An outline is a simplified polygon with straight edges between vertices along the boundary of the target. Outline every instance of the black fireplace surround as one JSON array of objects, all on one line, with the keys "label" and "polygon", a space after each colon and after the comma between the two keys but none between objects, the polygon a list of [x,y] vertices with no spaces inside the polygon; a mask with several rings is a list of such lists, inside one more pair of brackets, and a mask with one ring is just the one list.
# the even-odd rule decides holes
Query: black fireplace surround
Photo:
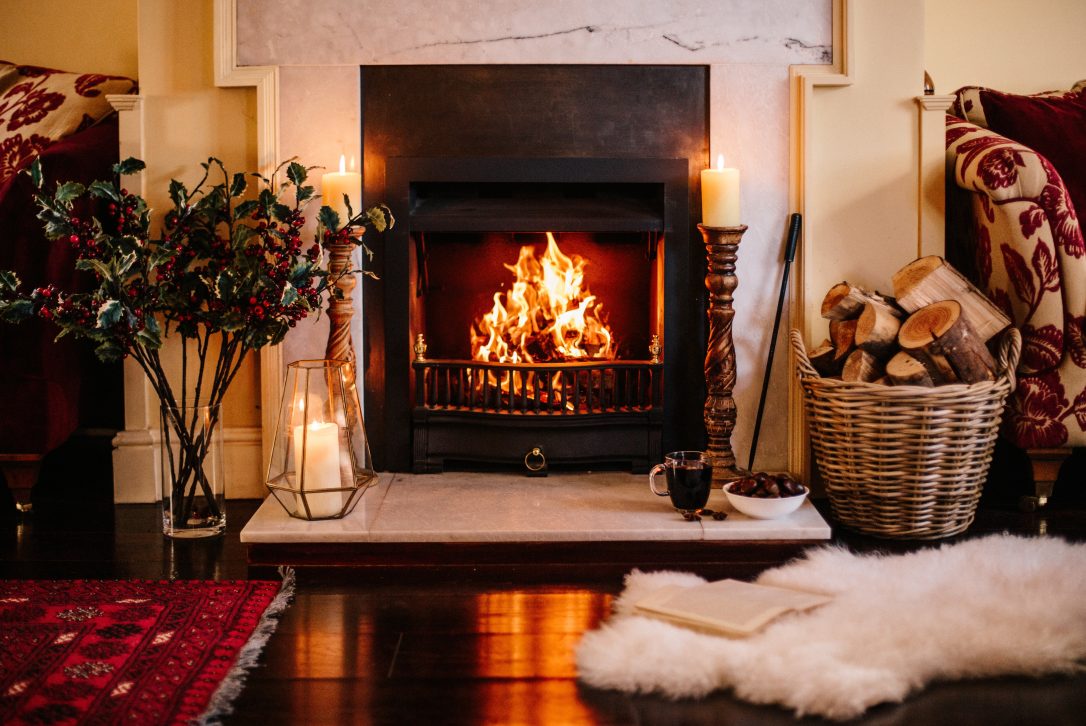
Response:
[{"label": "black fireplace surround", "polygon": [[[527,454],[542,448],[550,468],[625,468],[640,472],[660,460],[663,451],[704,447],[705,260],[694,221],[699,217],[697,178],[707,159],[707,71],[701,66],[524,66],[366,66],[361,69],[365,204],[388,203],[397,223],[376,242],[372,267],[380,279],[363,281],[365,418],[376,465],[380,470],[428,472],[452,468],[499,467],[525,471]],[[589,257],[588,284],[612,312],[621,341],[618,360],[569,365],[513,366],[472,362],[466,346],[468,323],[494,291],[493,271],[515,261],[519,245],[539,242],[547,231],[555,233],[563,249]],[[504,393],[491,382],[534,381],[533,395]],[[426,360],[417,360],[412,346],[420,332],[428,341]],[[658,363],[653,363],[647,345],[655,333],[663,344]]]}]

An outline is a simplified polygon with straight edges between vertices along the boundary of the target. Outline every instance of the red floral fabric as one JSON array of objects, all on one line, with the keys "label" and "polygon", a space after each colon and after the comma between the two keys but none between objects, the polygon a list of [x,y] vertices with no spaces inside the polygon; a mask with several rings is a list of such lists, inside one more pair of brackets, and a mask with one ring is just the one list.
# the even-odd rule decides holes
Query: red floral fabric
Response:
[{"label": "red floral fabric", "polygon": [[135,92],[136,84],[132,79],[98,74],[79,74],[0,61],[0,185],[24,167],[48,145],[93,125],[112,114],[112,109],[105,97],[109,94],[123,94]]},{"label": "red floral fabric", "polygon": [[186,724],[204,714],[216,689],[229,673],[241,648],[247,643],[280,588],[280,583],[248,581],[0,581],[0,722],[7,724]]},{"label": "red floral fabric", "polygon": [[[1049,160],[1029,147],[959,118],[948,117],[947,133],[948,175],[956,185],[971,192],[973,227],[971,238],[976,283],[1010,316],[1023,335],[1023,350],[1018,369],[1018,386],[1009,399],[1003,429],[1004,436],[1022,448],[1086,446],[1086,245],[1076,211],[1063,180]],[[980,93],[959,95],[958,105],[983,121],[983,109],[976,106]]]}]

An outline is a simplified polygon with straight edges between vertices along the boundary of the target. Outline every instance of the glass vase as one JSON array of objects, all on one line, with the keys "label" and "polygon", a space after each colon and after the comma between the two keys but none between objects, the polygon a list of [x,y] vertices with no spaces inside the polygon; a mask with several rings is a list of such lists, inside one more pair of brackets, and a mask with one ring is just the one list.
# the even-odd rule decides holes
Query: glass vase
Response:
[{"label": "glass vase", "polygon": [[224,452],[220,405],[174,407],[163,405],[161,409],[161,436],[160,440],[162,521],[164,535],[175,538],[193,538],[223,535],[226,525],[224,481]]}]

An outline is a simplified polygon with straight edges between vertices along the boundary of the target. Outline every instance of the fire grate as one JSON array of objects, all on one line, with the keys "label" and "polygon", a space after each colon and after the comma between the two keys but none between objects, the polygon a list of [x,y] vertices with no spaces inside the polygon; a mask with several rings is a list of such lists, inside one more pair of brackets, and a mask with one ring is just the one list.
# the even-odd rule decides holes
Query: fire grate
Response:
[{"label": "fire grate", "polygon": [[451,463],[488,463],[504,465],[526,465],[528,452],[543,451],[550,465],[592,466],[609,463],[643,472],[659,458],[663,407],[663,364],[649,361],[602,361],[582,363],[501,363],[470,360],[417,360],[412,363],[415,377],[413,469],[417,472],[441,472]]},{"label": "fire grate", "polygon": [[416,388],[416,406],[432,410],[486,413],[490,414],[579,416],[628,412],[643,413],[661,405],[662,364],[645,361],[612,361],[585,363],[520,364],[454,360],[414,361]]}]

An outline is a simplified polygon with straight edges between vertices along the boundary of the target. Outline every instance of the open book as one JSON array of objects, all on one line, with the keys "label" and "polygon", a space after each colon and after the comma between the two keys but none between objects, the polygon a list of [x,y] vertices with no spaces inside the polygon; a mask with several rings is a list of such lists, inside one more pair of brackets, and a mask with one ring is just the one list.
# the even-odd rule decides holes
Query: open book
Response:
[{"label": "open book", "polygon": [[666,620],[676,624],[732,636],[746,636],[755,632],[780,615],[793,611],[802,611],[830,602],[833,597],[799,590],[755,584],[732,579],[727,579],[690,587],[673,585],[663,587],[635,603],[634,609],[639,614]]}]

